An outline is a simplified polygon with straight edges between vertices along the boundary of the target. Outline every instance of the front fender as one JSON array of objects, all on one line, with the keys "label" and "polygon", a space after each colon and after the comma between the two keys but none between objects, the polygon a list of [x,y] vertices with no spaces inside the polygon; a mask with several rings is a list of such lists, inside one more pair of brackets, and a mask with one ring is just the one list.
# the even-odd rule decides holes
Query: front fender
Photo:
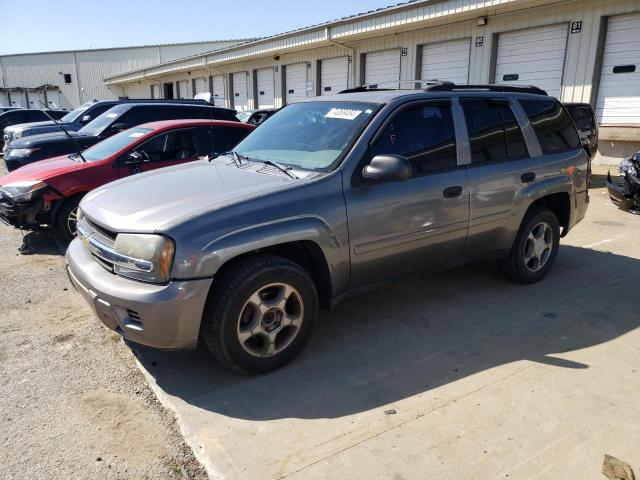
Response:
[{"label": "front fender", "polygon": [[177,278],[195,278],[215,275],[224,264],[240,255],[288,243],[306,241],[315,243],[323,253],[331,276],[332,291],[338,293],[346,290],[350,271],[348,256],[348,246],[340,232],[335,232],[326,221],[317,216],[307,216],[291,217],[245,227],[220,236],[210,241],[195,255],[190,255],[185,258],[175,258],[173,276]]}]

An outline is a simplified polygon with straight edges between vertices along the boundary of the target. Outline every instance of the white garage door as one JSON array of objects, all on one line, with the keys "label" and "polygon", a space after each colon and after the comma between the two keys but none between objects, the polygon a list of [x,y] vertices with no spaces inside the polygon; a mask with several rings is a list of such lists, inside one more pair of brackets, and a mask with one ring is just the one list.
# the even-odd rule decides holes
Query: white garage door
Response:
[{"label": "white garage door", "polygon": [[151,85],[151,98],[156,99],[162,98],[161,92],[160,85],[154,84],[155,85]]},{"label": "white garage door", "polygon": [[26,102],[24,92],[10,92],[11,104],[11,106],[16,107],[24,107]]},{"label": "white garage door", "polygon": [[58,91],[47,91],[47,102],[48,108],[53,109],[60,109],[61,107],[60,96],[60,92]]},{"label": "white garage door", "polygon": [[45,104],[44,92],[29,92],[28,96],[29,100],[29,104],[28,108],[37,109],[44,109],[43,105]]},{"label": "white garage door", "polygon": [[213,77],[213,101],[214,105],[219,106],[225,106],[225,96],[224,79],[224,75],[217,75]]},{"label": "white garage door", "polygon": [[321,81],[320,89],[321,95],[329,95],[337,93],[348,88],[349,68],[348,56],[340,57],[321,60],[321,73],[320,71]]},{"label": "white garage door", "polygon": [[177,83],[177,90],[176,94],[178,99],[186,99],[190,98],[188,88],[188,81],[186,80],[182,80],[175,83]]},{"label": "white garage door", "polygon": [[257,71],[257,82],[258,108],[274,108],[274,75],[273,68],[268,68],[266,69],[261,69]]},{"label": "white garage door", "polygon": [[234,109],[237,111],[242,111],[247,110],[248,93],[247,82],[247,72],[237,72],[233,74],[233,93]]},{"label": "white garage door", "polygon": [[285,74],[286,103],[293,103],[307,97],[307,63],[297,63],[299,64],[286,65]]},{"label": "white garage door", "polygon": [[608,23],[596,109],[596,113],[601,123],[640,123],[640,14],[611,16]]},{"label": "white garage door", "polygon": [[423,45],[422,50],[421,79],[425,80],[429,80],[433,79],[451,81],[457,84],[468,84],[468,80],[470,49],[470,38],[456,40]]},{"label": "white garage door", "polygon": [[372,86],[384,83],[384,86],[389,88],[398,87],[400,78],[400,49],[394,49],[385,51],[371,52],[367,53],[365,59],[365,84]]},{"label": "white garage door", "polygon": [[195,92],[193,92],[193,96],[197,95],[196,94],[209,92],[208,78],[202,77],[195,79]]},{"label": "white garage door", "polygon": [[560,24],[499,34],[495,82],[511,84],[530,84],[543,89],[551,96],[560,97],[566,49],[568,24]]}]

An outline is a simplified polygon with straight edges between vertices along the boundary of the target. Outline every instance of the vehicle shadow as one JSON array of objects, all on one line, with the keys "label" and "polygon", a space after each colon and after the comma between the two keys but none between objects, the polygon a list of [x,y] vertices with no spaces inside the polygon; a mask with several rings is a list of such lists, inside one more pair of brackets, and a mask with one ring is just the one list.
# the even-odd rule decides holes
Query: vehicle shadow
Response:
[{"label": "vehicle shadow", "polygon": [[[591,190],[599,188],[605,188],[606,186],[607,174],[593,174],[590,178],[590,188]],[[612,167],[610,170],[611,175],[614,179],[619,176],[617,169]]]},{"label": "vehicle shadow", "polygon": [[515,285],[507,280],[494,263],[472,265],[431,276],[413,276],[386,287],[349,299],[330,313],[321,314],[312,340],[300,357],[283,369],[258,377],[237,376],[226,371],[202,348],[194,352],[163,352],[132,345],[142,364],[166,392],[202,409],[230,417],[261,421],[282,418],[335,418],[386,405],[503,364],[524,360],[543,363],[555,368],[585,369],[590,366],[563,358],[570,352],[607,342],[640,326],[640,308],[631,286],[640,282],[640,260],[588,249],[562,246],[554,269],[544,281],[530,286]]},{"label": "vehicle shadow", "polygon": [[19,252],[25,255],[32,255],[36,254],[45,255],[63,255],[66,249],[57,243],[53,237],[50,231],[46,229],[41,230],[27,231],[22,235],[22,243],[18,248]]}]

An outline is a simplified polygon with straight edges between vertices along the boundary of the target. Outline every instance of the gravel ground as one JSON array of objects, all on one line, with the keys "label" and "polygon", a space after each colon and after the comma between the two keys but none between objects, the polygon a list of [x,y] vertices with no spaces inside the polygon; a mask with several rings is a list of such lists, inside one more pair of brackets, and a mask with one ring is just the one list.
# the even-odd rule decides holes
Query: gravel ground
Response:
[{"label": "gravel ground", "polygon": [[86,479],[206,479],[206,474],[179,433],[175,418],[160,405],[137,366],[131,349],[115,334],[98,323],[66,277],[63,257],[44,234],[29,235],[35,246],[35,254],[27,256],[18,254],[17,249],[22,240],[20,232],[0,223],[0,277],[3,283],[0,293],[0,435],[0,478],[15,479],[81,478]]}]

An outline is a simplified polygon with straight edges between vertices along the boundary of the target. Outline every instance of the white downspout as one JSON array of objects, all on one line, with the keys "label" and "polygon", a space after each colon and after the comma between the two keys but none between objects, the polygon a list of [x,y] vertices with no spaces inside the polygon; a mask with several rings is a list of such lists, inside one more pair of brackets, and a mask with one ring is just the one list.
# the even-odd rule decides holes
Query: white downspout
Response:
[{"label": "white downspout", "polygon": [[349,88],[355,87],[357,85],[356,80],[356,72],[355,67],[356,63],[355,61],[356,59],[355,48],[339,42],[334,41],[331,37],[330,27],[325,27],[325,39],[330,43],[334,45],[342,47],[350,51],[351,61],[351,84]]}]

